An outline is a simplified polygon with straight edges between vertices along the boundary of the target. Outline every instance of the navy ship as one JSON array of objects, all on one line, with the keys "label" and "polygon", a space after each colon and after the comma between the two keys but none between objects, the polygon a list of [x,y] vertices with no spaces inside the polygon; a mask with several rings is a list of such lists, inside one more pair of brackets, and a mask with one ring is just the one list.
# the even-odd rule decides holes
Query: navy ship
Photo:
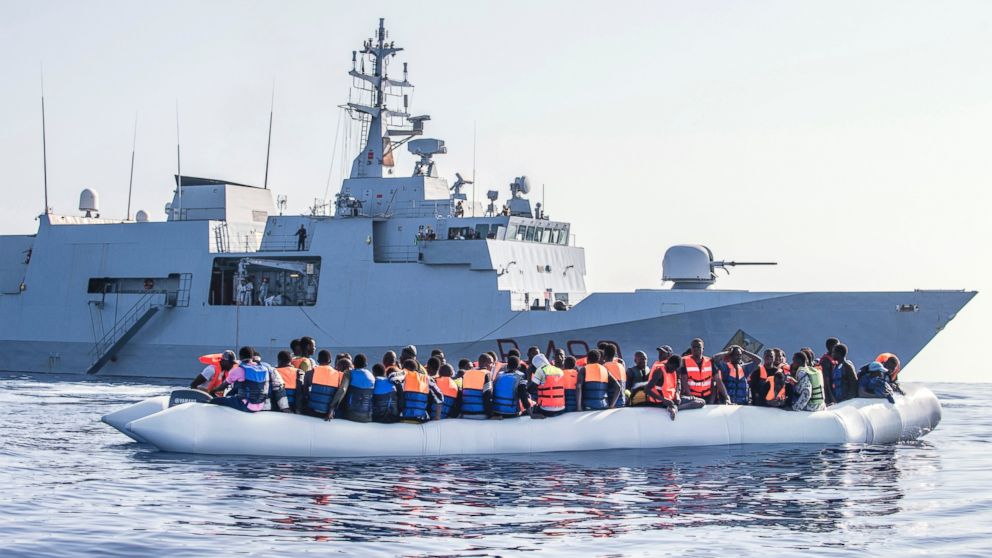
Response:
[{"label": "navy ship", "polygon": [[[705,246],[681,245],[668,248],[662,263],[662,278],[670,288],[649,288],[623,293],[589,293],[585,287],[586,259],[569,222],[549,218],[539,203],[531,204],[527,177],[507,177],[511,196],[500,203],[498,191],[488,191],[489,204],[469,201],[461,175],[451,184],[440,175],[436,159],[447,151],[443,140],[425,135],[430,116],[409,114],[407,68],[393,62],[402,49],[389,39],[382,19],[376,32],[352,56],[353,89],[346,108],[365,140],[329,210],[294,216],[281,215],[269,188],[177,174],[166,221],[152,222],[143,210],[125,220],[100,218],[97,193],[85,189],[80,198],[80,215],[57,215],[46,209],[34,234],[0,236],[0,368],[6,371],[97,374],[148,377],[189,377],[199,356],[243,344],[253,345],[270,361],[300,335],[314,336],[320,346],[373,356],[410,344],[443,350],[451,358],[536,345],[548,353],[557,348],[579,356],[600,341],[613,341],[625,355],[667,344],[680,350],[698,335],[711,351],[736,343],[754,351],[770,346],[819,348],[828,335],[851,341],[851,359],[862,363],[884,349],[910,362],[976,293],[962,290],[885,292],[759,292],[715,289],[716,271],[747,262],[719,261]],[[414,162],[405,173],[396,163],[405,147]]]}]

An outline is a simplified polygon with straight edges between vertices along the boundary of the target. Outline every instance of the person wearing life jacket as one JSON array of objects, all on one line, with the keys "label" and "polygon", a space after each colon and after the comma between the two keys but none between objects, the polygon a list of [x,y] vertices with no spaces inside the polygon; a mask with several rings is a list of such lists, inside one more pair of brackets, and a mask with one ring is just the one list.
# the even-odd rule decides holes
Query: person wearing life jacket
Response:
[{"label": "person wearing life jacket", "polygon": [[883,365],[886,369],[886,379],[893,391],[905,395],[898,383],[898,375],[901,369],[901,363],[898,357],[891,353],[881,353],[876,357],[875,361]]},{"label": "person wearing life jacket", "polygon": [[493,380],[492,403],[492,413],[490,418],[499,419],[517,417],[524,413],[532,416],[532,407],[527,385],[526,371],[520,369],[521,365],[520,360],[517,356],[512,355],[507,357],[506,367]]},{"label": "person wearing life jacket", "polygon": [[894,391],[887,380],[889,373],[884,365],[876,361],[872,362],[862,367],[859,372],[858,379],[859,386],[858,391],[858,397],[867,398],[885,398],[891,403],[896,403],[893,395]]},{"label": "person wearing life jacket", "polygon": [[305,373],[313,369],[317,363],[313,357],[316,353],[316,340],[308,336],[300,337],[299,354],[292,359],[291,364]]},{"label": "person wearing life jacket", "polygon": [[274,400],[279,410],[291,413],[281,378],[274,368],[263,362],[254,361],[257,354],[252,347],[244,346],[239,349],[240,363],[229,372],[223,387],[231,386],[231,390],[227,396],[212,398],[209,403],[228,407],[247,412],[269,411]]},{"label": "person wearing life jacket", "polygon": [[715,373],[712,360],[704,355],[704,341],[699,338],[694,338],[690,344],[689,354],[682,357],[682,365],[679,371],[682,388],[682,394],[701,398],[707,404],[713,404],[716,400],[727,401],[728,397],[720,375]]},{"label": "person wearing life jacket", "polygon": [[227,375],[237,362],[237,358],[234,352],[230,350],[226,350],[221,353],[200,356],[199,361],[207,365],[190,384],[190,389],[198,389],[214,396],[224,395],[220,389],[227,379]]},{"label": "person wearing life jacket", "polygon": [[772,348],[763,350],[763,362],[751,374],[749,380],[752,397],[752,404],[757,406],[776,407],[785,407],[786,391],[786,376],[779,367],[776,351]]},{"label": "person wearing life jacket", "polygon": [[[673,354],[673,350],[671,346],[667,345],[662,345],[655,348],[658,354],[658,358],[651,366],[651,373],[656,369],[664,367],[664,366],[667,361]],[[650,378],[650,371],[649,376]]]},{"label": "person wearing life jacket", "polygon": [[302,394],[303,377],[305,373],[292,365],[292,354],[288,351],[280,351],[277,356],[277,364],[276,371],[282,380],[285,387],[285,392],[290,409],[295,413],[300,413],[303,397],[297,397],[297,393]]},{"label": "person wearing life jacket", "polygon": [[380,363],[375,363],[371,369],[375,380],[372,399],[372,421],[378,423],[396,423],[399,419],[399,392],[396,385],[386,374],[385,367]]},{"label": "person wearing life jacket", "polygon": [[454,379],[454,370],[452,366],[448,364],[442,364],[438,373],[438,377],[435,381],[444,399],[441,407],[440,418],[444,419],[449,418],[455,418],[458,416],[461,388],[461,380]]},{"label": "person wearing life jacket", "polygon": [[487,419],[491,413],[492,401],[492,378],[490,370],[493,364],[492,356],[484,352],[478,359],[478,367],[466,370],[461,380],[462,384],[460,407],[460,417],[467,419]]},{"label": "person wearing life jacket", "polygon": [[403,422],[422,423],[431,420],[431,416],[440,417],[440,412],[431,412],[431,407],[443,404],[443,396],[432,378],[420,370],[421,366],[413,359],[407,359],[402,362],[403,375],[400,385],[400,417]]},{"label": "person wearing life jacket", "polygon": [[304,407],[304,414],[324,419],[328,421],[334,419],[337,406],[346,394],[349,386],[350,376],[340,369],[345,368],[350,369],[351,363],[342,362],[340,366],[331,366],[331,352],[322,349],[317,356],[317,366],[304,374],[304,388],[306,395]]},{"label": "person wearing life jacket", "polygon": [[[719,373],[727,394],[727,403],[741,405],[750,405],[752,398],[749,378],[753,372],[760,364],[761,358],[737,345],[731,345],[727,351],[714,355],[713,360]],[[747,363],[743,360],[747,358]]]},{"label": "person wearing life jacket", "polygon": [[602,356],[601,364],[605,367],[610,375],[616,382],[617,386],[615,389],[616,393],[612,392],[608,394],[608,398],[615,401],[614,407],[621,407],[626,406],[629,400],[629,393],[626,388],[627,384],[626,364],[622,359],[618,357],[616,344],[608,343],[603,343]]},{"label": "person wearing life jacket", "polygon": [[[837,363],[833,358],[833,349],[840,341],[835,337],[828,337],[825,342],[826,352],[818,359],[818,364],[824,376],[825,384],[829,384],[829,376]],[[830,391],[828,388],[826,401],[828,405],[831,404]]]},{"label": "person wearing life jacket", "polygon": [[555,349],[552,355],[552,359],[554,366],[564,369],[564,363],[566,356],[567,356],[563,348],[556,348]]},{"label": "person wearing life jacket", "polygon": [[576,395],[577,411],[609,409],[613,407],[622,389],[621,385],[600,362],[603,356],[598,349],[591,349],[586,356],[586,364],[578,370],[576,385]]},{"label": "person wearing life jacket", "polygon": [[684,394],[681,388],[680,371],[683,362],[681,357],[673,355],[662,366],[653,368],[650,378],[644,390],[646,406],[653,406],[667,409],[671,419],[675,420],[678,411],[702,408],[706,402],[701,398]]},{"label": "person wearing life jacket", "polygon": [[813,412],[826,410],[823,376],[819,370],[810,365],[809,355],[801,350],[793,355],[792,366],[795,384],[793,390],[795,394],[790,406],[791,410]]},{"label": "person wearing life jacket", "polygon": [[535,367],[535,371],[530,380],[532,391],[537,393],[532,418],[544,418],[556,416],[565,412],[565,398],[566,384],[564,371],[560,368],[551,364],[545,355],[538,352],[531,360],[531,364]]},{"label": "person wearing life jacket", "polygon": [[825,378],[828,382],[827,398],[829,404],[838,403],[858,396],[858,381],[856,369],[852,362],[847,359],[848,349],[844,343],[837,343],[834,347],[831,355],[834,363],[828,377],[825,369],[824,372]]},{"label": "person wearing life jacket", "polygon": [[454,378],[457,379],[461,379],[466,371],[475,368],[470,360],[466,358],[463,358],[459,360],[456,372]]},{"label": "person wearing life jacket", "polygon": [[357,353],[352,362],[353,368],[344,372],[349,375],[347,391],[343,399],[341,408],[343,412],[343,418],[350,421],[367,423],[372,421],[373,408],[372,401],[374,395],[375,377],[368,368],[367,358],[365,354]]},{"label": "person wearing life jacket", "polygon": [[425,370],[428,375],[432,378],[436,380],[439,371],[442,364],[441,359],[431,356],[433,357],[429,358],[425,364]]},{"label": "person wearing life jacket", "polygon": [[383,354],[382,363],[385,369],[386,376],[392,378],[398,375],[402,375],[402,370],[397,361],[397,357],[395,351],[388,351]]},{"label": "person wearing life jacket", "polygon": [[563,359],[562,367],[565,398],[565,412],[575,412],[577,409],[577,389],[578,369],[576,360],[573,356],[568,356]]},{"label": "person wearing life jacket", "polygon": [[408,345],[401,350],[399,360],[401,366],[405,371],[405,366],[402,365],[407,360],[413,360],[417,365],[417,370],[422,373],[427,373],[426,369],[419,361],[417,357],[417,349],[415,345]]}]

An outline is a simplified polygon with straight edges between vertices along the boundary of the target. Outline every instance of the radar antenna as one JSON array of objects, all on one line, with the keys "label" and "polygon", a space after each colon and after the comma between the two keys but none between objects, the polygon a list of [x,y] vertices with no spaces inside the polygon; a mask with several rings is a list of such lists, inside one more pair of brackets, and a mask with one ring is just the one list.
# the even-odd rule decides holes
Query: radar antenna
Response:
[{"label": "radar antenna", "polygon": [[466,185],[470,185],[474,184],[474,180],[465,180],[460,174],[460,173],[455,172],[456,180],[454,184],[450,188],[453,193],[452,198],[455,199],[466,200],[467,198],[466,194],[462,193],[462,188]]}]

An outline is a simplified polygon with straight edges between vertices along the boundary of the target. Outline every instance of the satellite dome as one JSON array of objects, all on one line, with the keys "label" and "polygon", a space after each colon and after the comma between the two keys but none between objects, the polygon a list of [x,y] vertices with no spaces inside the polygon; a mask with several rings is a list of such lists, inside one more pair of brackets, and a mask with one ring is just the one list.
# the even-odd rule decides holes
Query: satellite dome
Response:
[{"label": "satellite dome", "polygon": [[135,215],[135,221],[141,223],[148,222],[149,217],[147,213],[143,210],[138,210]]},{"label": "satellite dome", "polygon": [[99,197],[96,191],[87,188],[81,191],[79,202],[79,210],[85,213],[88,218],[94,213],[99,213]]}]

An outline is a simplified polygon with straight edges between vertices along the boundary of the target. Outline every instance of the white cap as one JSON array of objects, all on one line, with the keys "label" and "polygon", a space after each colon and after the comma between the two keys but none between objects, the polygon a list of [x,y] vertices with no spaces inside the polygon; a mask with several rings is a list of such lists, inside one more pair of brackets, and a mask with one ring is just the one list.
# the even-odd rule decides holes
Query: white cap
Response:
[{"label": "white cap", "polygon": [[550,365],[550,363],[547,359],[543,354],[539,353],[532,358],[531,363],[537,370],[544,367]]}]

